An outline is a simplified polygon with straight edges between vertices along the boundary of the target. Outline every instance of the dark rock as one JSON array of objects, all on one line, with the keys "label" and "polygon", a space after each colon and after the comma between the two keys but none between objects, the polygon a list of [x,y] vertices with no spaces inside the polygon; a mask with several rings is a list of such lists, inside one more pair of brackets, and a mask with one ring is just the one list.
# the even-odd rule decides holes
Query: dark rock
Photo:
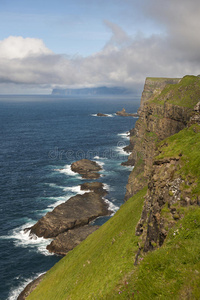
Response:
[{"label": "dark rock", "polygon": [[75,172],[80,174],[83,177],[81,178],[90,179],[96,179],[100,177],[100,174],[97,172],[100,171],[102,168],[94,161],[93,161],[86,159],[81,159],[81,160],[74,162],[71,166],[71,170]]},{"label": "dark rock", "polygon": [[102,117],[108,117],[108,115],[106,114],[101,113],[97,113],[97,116]]},{"label": "dark rock", "polygon": [[102,196],[104,196],[108,193],[104,188],[104,187],[103,183],[99,182],[88,182],[81,184],[81,190],[89,191],[87,190],[89,190],[94,192]]},{"label": "dark rock", "polygon": [[138,117],[140,116],[136,113],[127,113],[125,109],[123,107],[122,111],[117,111],[116,114],[120,116],[126,117],[130,116],[134,117]]},{"label": "dark rock", "polygon": [[100,226],[94,226],[84,225],[86,226],[79,227],[60,234],[52,241],[50,245],[47,246],[47,250],[51,253],[55,253],[59,255],[65,255],[70,251],[72,250],[84,240],[92,233],[97,230]]},{"label": "dark rock", "polygon": [[100,216],[107,215],[111,213],[108,209],[108,206],[100,195],[92,192],[81,195],[77,195],[71,198],[64,203],[58,206],[51,212],[49,212],[43,217],[33,226],[31,228],[30,235],[36,234],[39,237],[49,238],[53,238],[66,231],[73,228],[82,226],[87,224],[93,220]]},{"label": "dark rock", "polygon": [[42,280],[45,274],[44,274],[40,276],[27,285],[25,288],[20,294],[17,299],[18,300],[25,300],[33,291]]}]

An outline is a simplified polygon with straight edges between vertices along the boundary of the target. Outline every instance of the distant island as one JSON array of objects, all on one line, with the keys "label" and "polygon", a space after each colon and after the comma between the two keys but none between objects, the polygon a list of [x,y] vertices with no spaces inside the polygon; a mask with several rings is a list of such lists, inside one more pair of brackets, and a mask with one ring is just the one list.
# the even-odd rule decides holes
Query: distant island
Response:
[{"label": "distant island", "polygon": [[102,87],[87,88],[71,89],[72,88],[66,89],[61,89],[57,88],[52,90],[52,95],[67,96],[131,96],[135,94],[133,90],[122,87],[106,87],[104,86]]}]

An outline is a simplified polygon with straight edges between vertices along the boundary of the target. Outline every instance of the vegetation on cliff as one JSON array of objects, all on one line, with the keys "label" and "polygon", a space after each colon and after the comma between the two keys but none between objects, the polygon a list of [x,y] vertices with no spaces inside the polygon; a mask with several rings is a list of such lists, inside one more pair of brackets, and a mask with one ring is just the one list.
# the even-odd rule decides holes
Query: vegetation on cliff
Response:
[{"label": "vegetation on cliff", "polygon": [[[93,299],[200,299],[200,251],[200,125],[200,104],[194,109],[200,98],[200,77],[186,76],[181,80],[175,81],[167,86],[162,79],[163,90],[155,93],[154,97],[145,102],[140,113],[140,117],[131,135],[132,150],[131,159],[135,162],[135,167],[130,176],[126,195],[129,199],[109,221],[102,226],[52,268],[44,277],[41,283],[31,294],[28,299],[48,300],[55,299],[59,300],[66,299],[74,300]],[[148,187],[144,186],[148,183]]]},{"label": "vegetation on cliff", "polygon": [[179,83],[172,85],[170,84],[165,87],[158,96],[151,98],[150,101],[151,102],[161,105],[168,103],[182,107],[191,108],[193,108],[195,104],[199,101],[200,97],[200,77],[196,76],[191,76],[187,75],[180,80]]},{"label": "vegetation on cliff", "polygon": [[137,247],[138,238],[135,234],[135,227],[141,215],[143,203],[143,198],[146,192],[145,188],[124,204],[116,214],[106,223],[72,251],[70,252],[49,271],[45,276],[42,282],[27,299],[47,300],[56,299],[60,300],[65,299],[105,299],[113,290],[113,295],[117,294],[116,286],[125,279],[126,275],[133,270]]}]

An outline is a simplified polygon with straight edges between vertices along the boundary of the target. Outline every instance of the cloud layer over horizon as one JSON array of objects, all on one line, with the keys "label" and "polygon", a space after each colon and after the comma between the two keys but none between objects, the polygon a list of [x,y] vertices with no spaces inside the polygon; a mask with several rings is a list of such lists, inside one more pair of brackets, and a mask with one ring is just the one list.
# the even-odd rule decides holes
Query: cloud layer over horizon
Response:
[{"label": "cloud layer over horizon", "polygon": [[[100,51],[86,57],[77,56],[71,57],[66,55],[58,54],[47,48],[41,39],[33,38],[24,38],[20,36],[12,36],[0,41],[0,88],[9,84],[20,85],[34,87],[38,86],[46,88],[61,87],[81,87],[100,86],[104,85],[109,86],[123,86],[141,89],[147,76],[166,77],[181,77],[187,74],[199,75],[200,71],[200,37],[199,33],[200,25],[200,3],[195,0],[190,1],[182,0],[180,6],[180,1],[176,0],[169,0],[168,2],[161,0],[152,0],[150,4],[147,0],[140,7],[144,16],[162,28],[162,34],[157,33],[147,36],[143,32],[139,32],[133,36],[128,35],[119,25],[114,23],[109,20],[104,20],[104,24],[111,33],[110,39]],[[134,9],[133,1],[127,0],[132,8]]]}]

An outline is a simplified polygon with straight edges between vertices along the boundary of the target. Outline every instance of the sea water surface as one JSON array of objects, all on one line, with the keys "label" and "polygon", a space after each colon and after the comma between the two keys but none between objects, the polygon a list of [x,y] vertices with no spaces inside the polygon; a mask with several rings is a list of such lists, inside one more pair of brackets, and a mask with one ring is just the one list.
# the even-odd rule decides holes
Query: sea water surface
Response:
[{"label": "sea water surface", "polygon": [[[45,272],[55,264],[61,257],[49,254],[45,247],[51,242],[42,238],[30,240],[28,233],[24,234],[24,228],[30,227],[40,218],[55,207],[80,192],[80,184],[86,181],[70,170],[71,162],[84,158],[94,159],[102,166],[101,176],[98,180],[104,183],[109,193],[106,198],[114,214],[123,202],[125,192],[125,188],[131,168],[121,166],[121,162],[127,160],[127,155],[122,148],[129,143],[127,131],[134,127],[137,118],[116,116],[115,112],[124,108],[129,112],[137,112],[140,100],[139,98],[117,99],[84,99],[86,98],[76,99],[48,96],[16,96],[0,96],[0,198],[0,300],[15,300],[19,294],[27,284],[39,275]],[[109,217],[103,217],[96,220],[94,224],[103,224]],[[97,112],[108,114],[108,117],[96,117]]]}]

